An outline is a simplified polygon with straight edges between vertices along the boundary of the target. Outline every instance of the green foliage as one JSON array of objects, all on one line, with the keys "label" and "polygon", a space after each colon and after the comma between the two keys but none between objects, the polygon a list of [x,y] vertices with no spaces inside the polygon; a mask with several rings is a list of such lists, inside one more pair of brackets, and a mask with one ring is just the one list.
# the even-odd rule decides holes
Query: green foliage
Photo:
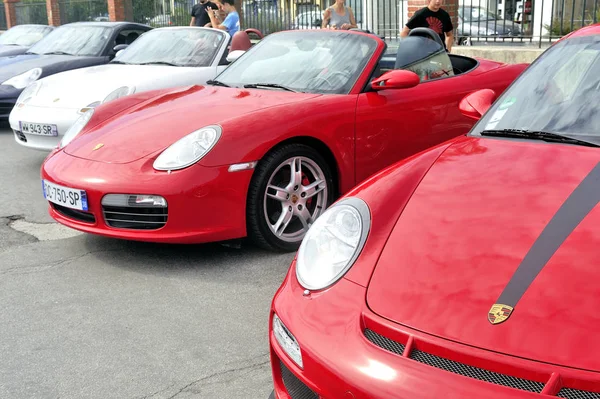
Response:
[{"label": "green foliage", "polygon": [[583,21],[575,19],[572,24],[570,17],[562,20],[562,27],[560,18],[554,18],[551,25],[545,24],[544,28],[549,31],[550,35],[554,37],[558,37],[566,35],[571,32],[581,28],[581,27],[590,25],[596,23],[600,22],[600,9],[598,9],[595,15],[591,12],[586,13],[585,20]]}]

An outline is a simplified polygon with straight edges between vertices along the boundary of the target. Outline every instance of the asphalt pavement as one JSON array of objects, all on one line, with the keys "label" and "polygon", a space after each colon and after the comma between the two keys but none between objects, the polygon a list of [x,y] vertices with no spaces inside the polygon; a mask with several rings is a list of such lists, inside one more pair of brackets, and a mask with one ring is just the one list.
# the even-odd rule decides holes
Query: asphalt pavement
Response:
[{"label": "asphalt pavement", "polygon": [[266,399],[272,388],[268,351],[268,313],[271,299],[286,273],[294,254],[273,254],[245,244],[240,248],[231,248],[216,244],[180,246],[123,241],[80,233],[55,223],[47,214],[47,204],[42,194],[39,171],[46,154],[17,146],[7,124],[2,124],[0,131],[0,398],[103,398],[249,398]]}]

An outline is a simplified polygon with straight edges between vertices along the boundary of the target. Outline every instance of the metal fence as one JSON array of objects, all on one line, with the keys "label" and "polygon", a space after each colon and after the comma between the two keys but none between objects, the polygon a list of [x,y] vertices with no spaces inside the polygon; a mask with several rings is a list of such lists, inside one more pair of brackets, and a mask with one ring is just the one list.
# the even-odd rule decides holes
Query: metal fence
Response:
[{"label": "metal fence", "polygon": [[[456,16],[455,36],[459,45],[508,44],[534,44],[541,47],[545,43],[549,44],[575,29],[600,21],[600,0],[459,0]],[[242,0],[242,28],[256,28],[266,34],[289,29],[320,29],[325,9],[332,4],[332,0]],[[408,0],[346,0],[346,4],[352,8],[358,27],[375,33],[388,39],[397,39],[408,18]],[[190,22],[190,12],[196,0],[132,0],[134,21],[157,27],[166,26],[187,26]],[[107,0],[60,0],[61,23],[95,20],[108,20]],[[46,2],[15,3],[18,23],[47,23]],[[6,26],[3,7],[0,19]],[[427,0],[422,1],[424,7]]]},{"label": "metal fence", "polygon": [[17,24],[48,24],[47,9],[46,2],[26,3],[19,2],[15,4],[15,8],[16,20]]},{"label": "metal fence", "polygon": [[190,13],[192,8],[195,3],[194,0],[179,0],[175,1],[167,0],[132,0],[133,10],[133,18],[134,22],[147,24],[153,27],[176,26],[186,26],[190,24],[191,17]]},{"label": "metal fence", "polygon": [[109,21],[107,0],[63,0],[59,2],[61,24],[83,21]]},{"label": "metal fence", "polygon": [[459,5],[456,35],[459,44],[494,43],[534,43],[540,46],[545,43],[549,44],[572,31],[591,24],[596,23],[600,20],[600,0],[466,0]]}]

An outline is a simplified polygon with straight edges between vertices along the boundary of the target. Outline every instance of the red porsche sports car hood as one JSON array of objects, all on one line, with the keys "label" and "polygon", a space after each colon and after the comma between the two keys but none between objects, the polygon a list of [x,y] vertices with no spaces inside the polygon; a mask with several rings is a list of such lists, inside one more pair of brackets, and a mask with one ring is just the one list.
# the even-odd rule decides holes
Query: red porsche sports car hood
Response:
[{"label": "red porsche sports car hood", "polygon": [[595,341],[595,333],[600,330],[600,274],[600,219],[600,150],[591,147],[485,138],[468,138],[449,147],[432,166],[415,191],[395,226],[376,266],[366,294],[368,306],[380,316],[436,336],[497,352],[570,367],[600,371],[600,351]]},{"label": "red porsche sports car hood", "polygon": [[[135,105],[106,123],[102,122],[99,126],[84,134],[65,147],[65,152],[76,157],[110,163],[128,163],[163,149],[196,130],[211,124],[220,124],[230,119],[236,118],[248,113],[272,107],[298,102],[317,96],[313,94],[292,93],[275,90],[252,90],[206,86],[196,86],[189,88],[180,88],[165,92],[149,99],[145,98]],[[103,144],[101,151],[94,151],[94,147],[99,143]],[[233,133],[224,129],[224,135]]]}]

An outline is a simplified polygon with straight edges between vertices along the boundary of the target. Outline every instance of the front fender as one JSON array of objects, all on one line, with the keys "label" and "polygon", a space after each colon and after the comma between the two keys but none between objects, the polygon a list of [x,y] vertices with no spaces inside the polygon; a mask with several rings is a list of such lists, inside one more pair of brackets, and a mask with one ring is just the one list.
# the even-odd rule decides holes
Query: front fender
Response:
[{"label": "front fender", "polygon": [[367,241],[360,255],[354,265],[347,273],[344,278],[362,286],[367,287],[377,261],[399,217],[416,189],[431,167],[443,152],[454,143],[465,139],[464,135],[433,147],[396,163],[382,170],[369,178],[346,194],[344,197],[357,197],[367,202],[371,215],[371,227]]}]

